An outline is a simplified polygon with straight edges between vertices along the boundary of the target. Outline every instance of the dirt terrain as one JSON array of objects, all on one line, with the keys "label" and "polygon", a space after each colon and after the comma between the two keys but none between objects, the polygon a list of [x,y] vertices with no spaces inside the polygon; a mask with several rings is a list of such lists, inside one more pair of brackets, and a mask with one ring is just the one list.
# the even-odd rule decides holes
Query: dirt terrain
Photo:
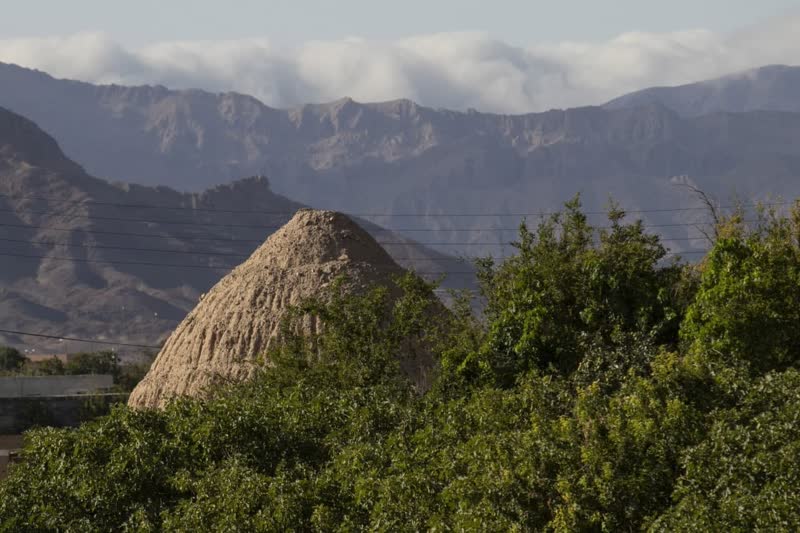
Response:
[{"label": "dirt terrain", "polygon": [[[404,271],[369,234],[347,217],[336,212],[305,209],[299,211],[290,222],[274,234],[244,263],[235,269],[208,292],[167,341],[148,374],[131,395],[129,404],[136,407],[159,407],[173,397],[183,395],[201,396],[208,386],[221,382],[240,381],[252,375],[262,356],[278,332],[282,320],[289,307],[311,296],[320,295],[333,280],[345,275],[348,290],[357,291],[374,284],[389,284],[393,276]],[[426,361],[416,361],[406,368],[417,383],[425,376]],[[318,327],[310,322],[309,329]]]}]

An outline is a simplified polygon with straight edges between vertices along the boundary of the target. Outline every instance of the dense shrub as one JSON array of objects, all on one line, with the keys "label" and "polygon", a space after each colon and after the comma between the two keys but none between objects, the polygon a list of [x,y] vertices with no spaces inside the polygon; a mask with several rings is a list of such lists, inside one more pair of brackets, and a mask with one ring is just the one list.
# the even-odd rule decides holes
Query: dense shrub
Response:
[{"label": "dense shrub", "polygon": [[743,364],[756,373],[793,366],[800,362],[800,250],[797,239],[800,235],[799,217],[783,218],[770,214],[755,228],[747,228],[735,219],[726,224],[720,237],[704,262],[700,288],[696,298],[688,312],[681,333],[697,352],[713,354],[727,364]]},{"label": "dense shrub", "polygon": [[[430,286],[412,275],[398,281],[398,302],[383,288],[355,298],[334,291],[328,301],[307,302],[286,324],[282,343],[269,357],[272,365],[246,384],[219,389],[207,400],[177,400],[162,411],[133,411],[120,406],[109,415],[73,430],[40,429],[28,434],[21,461],[0,486],[0,531],[198,530],[233,531],[429,530],[594,531],[797,530],[800,525],[800,425],[800,375],[798,371],[798,229],[793,221],[769,214],[756,229],[727,222],[708,258],[697,267],[666,262],[664,247],[639,224],[624,224],[622,214],[612,211],[610,228],[595,233],[573,202],[564,214],[545,221],[533,232],[521,227],[518,255],[499,266],[483,262],[483,293],[488,303],[484,320],[473,315],[465,298],[458,301],[453,313],[442,313]],[[420,395],[400,371],[403,357],[424,346],[440,359],[438,378],[429,392]],[[326,324],[321,335],[298,336],[297,322],[312,312]]]},{"label": "dense shrub", "polygon": [[656,236],[645,233],[642,223],[622,224],[624,213],[614,210],[610,214],[611,228],[597,230],[589,225],[577,202],[567,203],[566,211],[546,219],[532,233],[523,223],[516,246],[519,252],[501,265],[484,264],[482,277],[488,302],[486,310],[489,326],[485,343],[479,350],[469,353],[460,368],[469,375],[480,375],[502,386],[511,386],[516,375],[535,368],[543,371],[569,374],[579,368],[589,350],[612,350],[626,344],[633,338],[648,338],[661,344],[672,345],[677,341],[677,329],[684,303],[676,296],[681,276],[680,266],[662,263],[667,253]]},{"label": "dense shrub", "polygon": [[13,347],[0,346],[0,372],[9,372],[17,370],[22,367],[26,359],[23,354]]}]

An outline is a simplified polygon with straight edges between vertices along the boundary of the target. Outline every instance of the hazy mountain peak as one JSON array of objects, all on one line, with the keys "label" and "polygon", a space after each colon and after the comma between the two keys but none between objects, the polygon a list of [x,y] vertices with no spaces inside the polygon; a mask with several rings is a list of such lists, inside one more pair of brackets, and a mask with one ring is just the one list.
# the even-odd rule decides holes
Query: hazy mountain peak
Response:
[{"label": "hazy mountain peak", "polygon": [[674,110],[684,116],[696,116],[717,112],[742,112],[764,110],[799,112],[800,106],[800,66],[769,65],[710,80],[673,87],[657,87],[641,90],[615,99],[604,105],[608,109],[616,109],[639,106],[651,103],[660,103]]}]

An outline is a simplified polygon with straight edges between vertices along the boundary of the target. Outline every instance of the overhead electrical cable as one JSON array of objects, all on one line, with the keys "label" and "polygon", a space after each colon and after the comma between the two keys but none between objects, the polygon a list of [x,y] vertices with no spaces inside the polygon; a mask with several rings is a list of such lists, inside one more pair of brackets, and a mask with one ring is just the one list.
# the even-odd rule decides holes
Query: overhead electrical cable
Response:
[{"label": "overhead electrical cable", "polygon": [[[258,214],[274,216],[293,216],[297,211],[280,211],[229,209],[202,207],[172,206],[148,204],[131,204],[115,202],[107,202],[90,200],[72,202],[73,205],[100,205],[121,208],[156,209],[198,212],[244,214]],[[565,211],[554,211],[550,208],[542,210],[535,210],[531,212],[505,213],[406,213],[402,212],[392,213],[370,213],[344,212],[343,214],[358,217],[494,217],[505,216],[522,217],[560,214]],[[693,211],[708,211],[708,206],[695,206],[693,207],[659,208],[627,209],[617,208],[625,214],[635,214],[658,213]],[[777,202],[751,203],[745,204],[717,206],[718,209],[754,208],[795,204],[794,200]],[[10,195],[0,193],[0,197],[4,197],[12,199],[35,199],[65,204],[69,203],[62,200],[30,195]],[[606,215],[611,211],[607,209],[599,211],[582,211],[586,215]]]},{"label": "overhead electrical cable", "polygon": [[0,333],[4,334],[35,337],[64,341],[89,343],[91,344],[117,346],[150,349],[160,349],[160,346],[118,342],[70,337],[61,336],[14,330],[0,329]]}]

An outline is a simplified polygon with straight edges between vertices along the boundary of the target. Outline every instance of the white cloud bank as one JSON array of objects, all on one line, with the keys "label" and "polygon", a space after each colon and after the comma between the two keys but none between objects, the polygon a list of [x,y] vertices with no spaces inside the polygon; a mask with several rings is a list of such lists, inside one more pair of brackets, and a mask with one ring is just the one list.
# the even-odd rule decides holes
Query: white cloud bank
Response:
[{"label": "white cloud bank", "polygon": [[104,34],[80,34],[62,37],[0,40],[0,60],[42,70],[55,76],[98,83],[161,84],[174,88],[199,88],[214,91],[236,91],[253,95],[275,107],[288,107],[309,102],[324,102],[348,96],[360,101],[379,101],[406,97],[428,106],[516,113],[600,103],[622,94],[652,85],[672,85],[706,79],[766,64],[800,64],[800,12],[727,35],[701,30],[666,33],[630,32],[601,43],[572,42],[524,47],[513,46],[480,33],[452,33],[428,35],[389,42],[354,39],[309,42],[294,49],[277,48],[262,38],[223,41],[161,42],[131,51]]}]

